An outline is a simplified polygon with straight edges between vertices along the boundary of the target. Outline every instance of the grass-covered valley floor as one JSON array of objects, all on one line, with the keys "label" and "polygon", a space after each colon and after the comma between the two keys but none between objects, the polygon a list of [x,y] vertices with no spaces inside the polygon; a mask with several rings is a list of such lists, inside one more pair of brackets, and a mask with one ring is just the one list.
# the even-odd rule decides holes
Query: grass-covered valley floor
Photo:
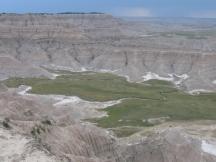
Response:
[{"label": "grass-covered valley floor", "polygon": [[11,78],[3,82],[9,87],[17,87],[20,85],[27,85],[32,87],[31,93],[40,94],[53,94],[73,96],[78,96],[83,99],[90,101],[106,101],[122,99],[122,103],[104,109],[110,116],[97,119],[91,119],[91,121],[96,122],[100,127],[111,128],[120,136],[124,136],[120,133],[127,135],[133,134],[131,133],[138,131],[138,127],[143,126],[151,126],[160,123],[161,120],[177,121],[182,120],[216,120],[216,94],[212,93],[208,93],[197,95],[191,95],[177,89],[170,83],[163,81],[152,80],[144,83],[129,83],[125,78],[110,74],[104,73],[85,72],[81,73],[69,73],[59,76],[55,79],[35,78]]}]

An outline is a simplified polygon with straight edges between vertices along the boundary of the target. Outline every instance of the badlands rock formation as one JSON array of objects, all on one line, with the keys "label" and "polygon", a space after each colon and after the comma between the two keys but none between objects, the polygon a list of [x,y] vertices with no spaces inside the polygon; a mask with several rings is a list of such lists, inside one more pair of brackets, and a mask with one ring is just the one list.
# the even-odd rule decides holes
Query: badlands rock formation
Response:
[{"label": "badlands rock formation", "polygon": [[161,77],[170,79],[175,82],[176,77],[188,76],[181,81],[181,87],[187,90],[201,89],[208,90],[216,90],[215,79],[216,81],[215,65],[216,57],[215,52],[216,48],[215,31],[215,24],[214,20],[184,19],[177,22],[174,20],[145,19],[141,21],[131,21],[119,19],[103,14],[26,14],[22,15],[12,14],[0,14],[0,78],[3,79],[12,76],[43,76],[52,77],[48,72],[43,69],[44,67],[48,68],[67,69],[75,71],[88,70],[99,71],[104,70],[109,71],[126,76],[132,81],[142,81],[144,77],[150,73],[159,75]]},{"label": "badlands rock formation", "polygon": [[[216,55],[215,22],[211,20],[180,20],[176,22],[169,20],[148,19],[142,20],[125,20],[102,14],[26,14],[22,15],[12,14],[0,14],[0,80],[15,76],[22,77],[45,77],[52,78],[56,77],[48,69],[58,69],[76,71],[109,71],[126,77],[131,81],[141,81],[151,79],[159,79],[173,81],[185,90],[216,90]],[[146,162],[216,162],[216,123],[212,121],[184,123],[165,123],[155,127],[147,128],[129,137],[119,139],[105,129],[99,128],[83,120],[92,117],[100,117],[107,114],[97,110],[120,102],[121,101],[98,102],[90,102],[74,97],[51,95],[46,96],[29,94],[27,92],[28,87],[23,86],[13,89],[0,84],[0,139],[0,161],[7,162],[33,161],[46,162]]]}]

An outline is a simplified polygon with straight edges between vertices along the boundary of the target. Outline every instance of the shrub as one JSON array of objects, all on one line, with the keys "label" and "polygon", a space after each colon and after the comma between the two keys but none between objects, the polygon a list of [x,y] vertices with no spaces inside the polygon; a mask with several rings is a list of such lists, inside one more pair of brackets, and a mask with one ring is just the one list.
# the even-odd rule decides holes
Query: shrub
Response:
[{"label": "shrub", "polygon": [[9,118],[5,118],[2,123],[3,127],[7,129],[11,129],[11,126],[9,124],[10,121]]}]

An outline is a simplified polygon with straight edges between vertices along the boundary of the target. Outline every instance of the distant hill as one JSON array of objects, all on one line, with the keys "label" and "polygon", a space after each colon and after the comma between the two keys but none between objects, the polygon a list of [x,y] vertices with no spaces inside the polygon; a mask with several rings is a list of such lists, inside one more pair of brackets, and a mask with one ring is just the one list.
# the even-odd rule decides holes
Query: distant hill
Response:
[{"label": "distant hill", "polygon": [[61,12],[59,13],[57,14],[103,14],[105,13],[97,12]]}]

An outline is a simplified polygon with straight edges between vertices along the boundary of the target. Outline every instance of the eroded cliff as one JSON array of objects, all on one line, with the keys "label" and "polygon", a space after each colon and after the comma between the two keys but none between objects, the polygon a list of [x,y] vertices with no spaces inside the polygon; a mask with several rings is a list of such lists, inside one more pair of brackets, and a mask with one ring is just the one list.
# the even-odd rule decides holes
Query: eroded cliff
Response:
[{"label": "eroded cliff", "polygon": [[181,21],[178,23],[172,20],[166,21],[154,20],[130,21],[114,18],[108,15],[102,14],[28,14],[21,15],[10,14],[1,14],[0,19],[0,46],[1,68],[0,75],[2,79],[11,76],[42,76],[53,77],[41,68],[45,67],[63,69],[67,69],[75,71],[88,70],[97,71],[108,70],[120,75],[126,76],[132,81],[142,81],[145,76],[150,72],[164,78],[170,78],[175,79],[175,76],[187,75],[188,77],[182,80],[182,88],[189,90],[199,89],[208,90],[216,90],[215,82],[216,78],[215,69],[215,62],[216,58],[215,51],[215,34],[214,21],[201,20]]}]

